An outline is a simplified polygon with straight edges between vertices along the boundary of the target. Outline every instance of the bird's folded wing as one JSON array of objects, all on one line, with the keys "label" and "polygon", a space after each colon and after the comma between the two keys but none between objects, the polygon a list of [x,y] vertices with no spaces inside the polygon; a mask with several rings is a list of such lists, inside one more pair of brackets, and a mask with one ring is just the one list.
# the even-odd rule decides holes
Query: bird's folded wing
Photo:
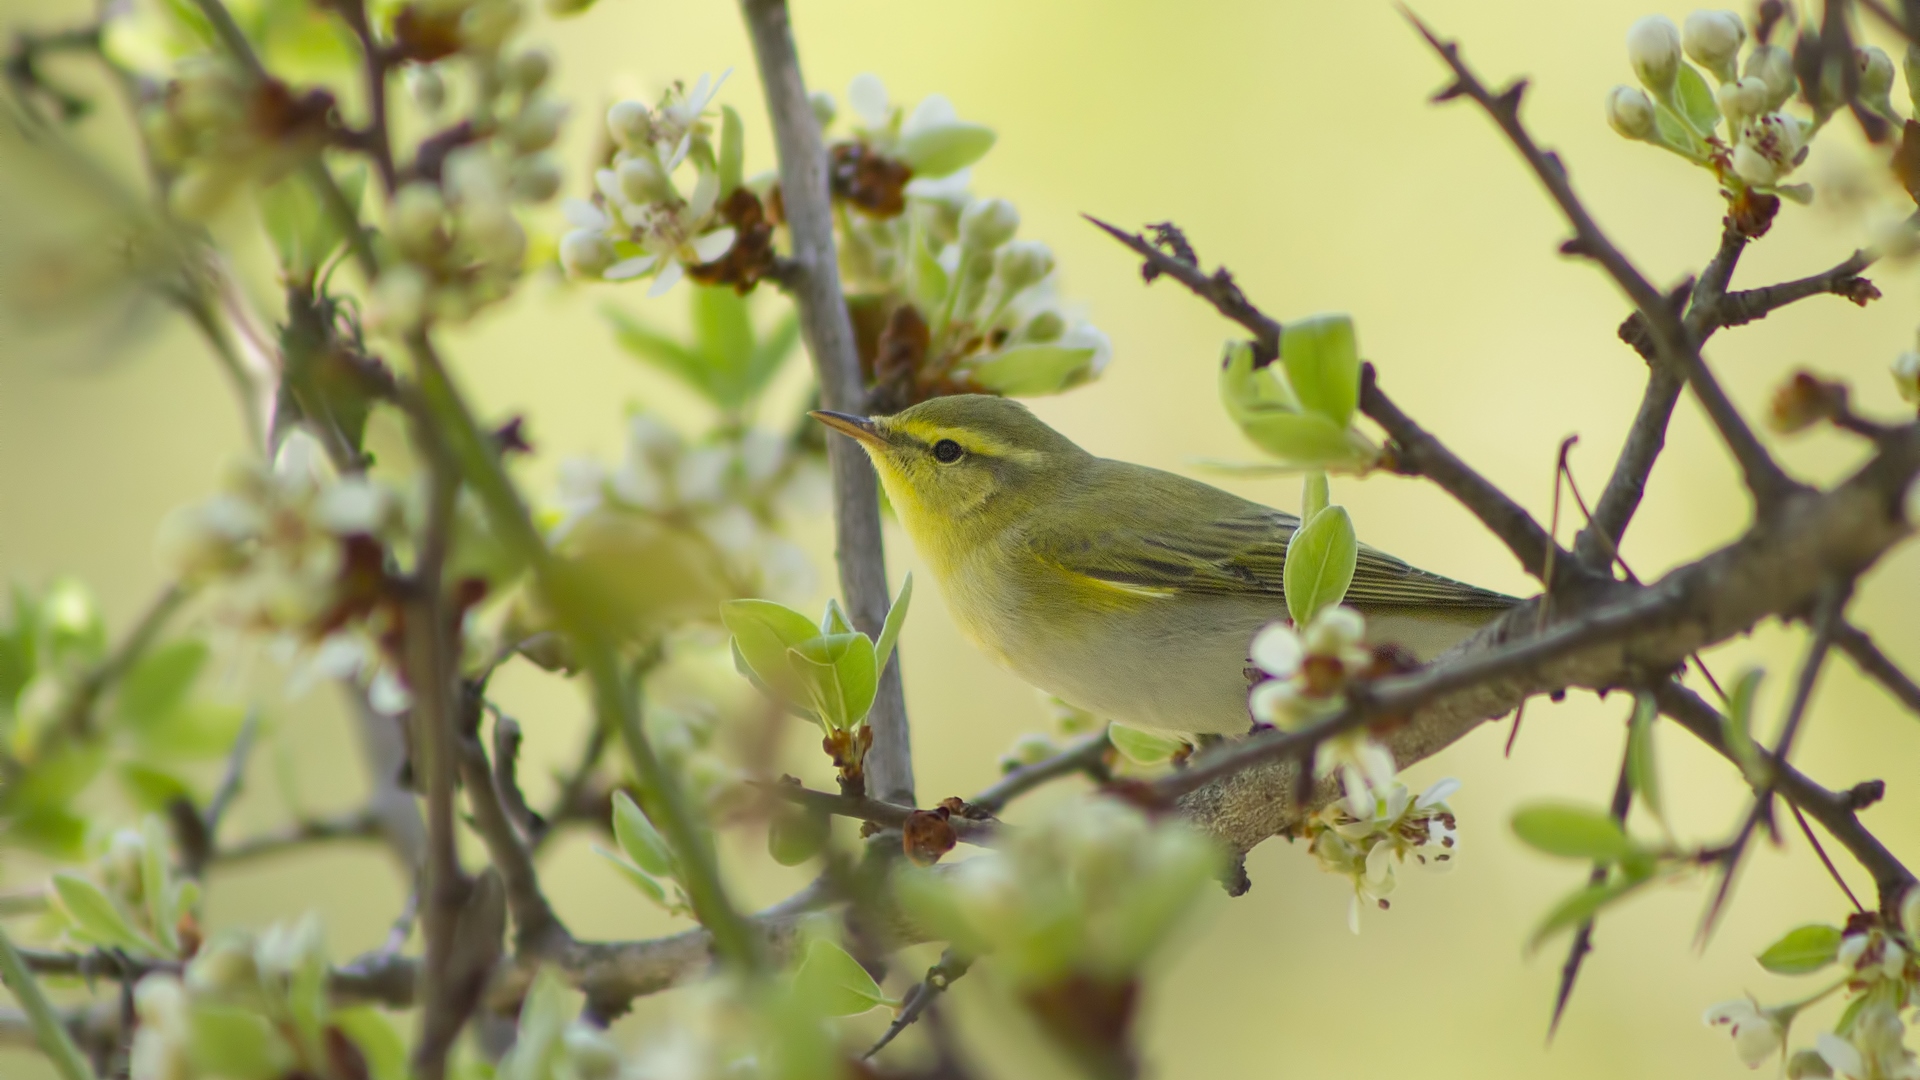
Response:
[{"label": "bird's folded wing", "polygon": [[[1283,568],[1286,545],[1298,523],[1297,517],[1246,503],[1197,521],[1116,521],[1094,530],[1044,530],[1028,534],[1026,541],[1033,555],[1066,571],[1146,595],[1267,595],[1284,602]],[[1514,598],[1417,569],[1399,559],[1362,544],[1346,602],[1361,606],[1409,606],[1463,609],[1503,609],[1517,602]]]}]

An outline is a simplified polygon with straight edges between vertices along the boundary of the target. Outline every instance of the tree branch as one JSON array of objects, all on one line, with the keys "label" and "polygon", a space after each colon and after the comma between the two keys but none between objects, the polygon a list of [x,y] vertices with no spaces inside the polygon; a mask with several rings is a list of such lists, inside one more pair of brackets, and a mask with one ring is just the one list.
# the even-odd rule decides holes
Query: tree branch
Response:
[{"label": "tree branch", "polygon": [[1527,83],[1519,80],[1496,96],[1463,61],[1456,43],[1441,40],[1416,16],[1402,8],[1419,33],[1450,68],[1456,80],[1434,97],[1437,103],[1467,96],[1487,113],[1527,163],[1574,230],[1575,237],[1562,246],[1563,253],[1586,257],[1598,263],[1627,295],[1648,325],[1661,364],[1684,375],[1741,469],[1744,482],[1761,508],[1773,508],[1791,492],[1803,488],[1784,473],[1736,410],[1701,357],[1698,341],[1650,282],[1605,235],[1572,188],[1566,170],[1558,156],[1538,146],[1519,118],[1518,109]]},{"label": "tree branch", "polygon": [[[542,890],[530,850],[508,812],[509,798],[497,785],[497,777],[478,738],[480,693],[477,687],[467,687],[464,694],[462,736],[459,741],[460,776],[475,827],[484,842],[492,862],[501,875],[509,912],[514,922],[515,952],[539,954],[571,939],[570,933],[557,917]],[[517,724],[496,716],[496,748],[517,742]],[[511,735],[501,735],[502,726],[516,729]]]},{"label": "tree branch", "polygon": [[1550,554],[1558,573],[1579,573],[1579,564],[1558,549],[1553,537],[1519,505],[1475,471],[1396,406],[1378,387],[1376,369],[1369,363],[1362,366],[1359,407],[1362,412],[1377,423],[1392,439],[1393,471],[1427,477],[1475,514],[1509,549],[1526,570],[1551,588],[1554,583],[1547,581]]},{"label": "tree branch", "polygon": [[1836,644],[1852,659],[1862,672],[1876,680],[1909,710],[1920,716],[1920,685],[1902,671],[1897,664],[1884,654],[1865,631],[1847,622],[1837,630]]},{"label": "tree branch", "polygon": [[[902,828],[917,810],[871,798],[808,789],[796,783],[764,782],[752,785],[764,793],[814,811],[864,821],[891,828]],[[973,820],[954,815],[947,820],[958,840],[978,846],[991,846],[1004,829],[998,822]]]},{"label": "tree branch", "polygon": [[1111,773],[1107,766],[1111,746],[1106,732],[1103,728],[1100,732],[1085,736],[1053,756],[1036,763],[1015,768],[993,784],[967,801],[971,805],[996,814],[1016,797],[1056,779],[1078,772],[1086,773],[1098,784],[1111,779]]},{"label": "tree branch", "polygon": [[1759,319],[1782,307],[1810,297],[1829,294],[1841,297],[1863,307],[1881,296],[1877,286],[1858,274],[1876,260],[1865,251],[1856,251],[1850,258],[1822,273],[1761,288],[1728,293],[1706,312],[1712,327],[1736,327]]},{"label": "tree branch", "polygon": [[[1144,260],[1143,277],[1150,283],[1162,274],[1172,277],[1210,303],[1225,317],[1249,330],[1253,336],[1255,367],[1278,360],[1283,327],[1248,300],[1226,268],[1221,266],[1209,275],[1200,268],[1197,255],[1179,229],[1170,223],[1151,226],[1161,243],[1155,243],[1096,218],[1082,214],[1092,223],[1132,250]],[[1162,244],[1173,249],[1172,253],[1162,249]]]},{"label": "tree branch", "polygon": [[[852,327],[841,288],[834,240],[825,148],[799,65],[786,0],[740,0],[765,91],[778,155],[781,192],[793,247],[788,284],[819,379],[823,408],[864,414],[867,400]],[[842,589],[852,623],[871,636],[877,636],[890,602],[875,475],[863,451],[845,436],[828,435],[836,521],[836,553]],[[864,766],[877,798],[904,805],[915,804],[910,738],[897,650],[882,674],[869,720],[874,740]]]}]

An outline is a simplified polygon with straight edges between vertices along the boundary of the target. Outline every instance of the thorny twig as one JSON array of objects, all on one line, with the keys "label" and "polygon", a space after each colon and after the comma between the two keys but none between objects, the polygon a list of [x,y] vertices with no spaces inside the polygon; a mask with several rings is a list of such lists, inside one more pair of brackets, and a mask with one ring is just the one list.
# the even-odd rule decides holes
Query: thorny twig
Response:
[{"label": "thorny twig", "polygon": [[[1548,1040],[1552,1040],[1562,1019],[1586,956],[1593,950],[1592,940],[1596,920],[1589,918],[1581,922],[1574,935],[1562,972],[1549,1025]],[[1609,810],[1610,817],[1618,824],[1624,826],[1631,805],[1633,793],[1631,773],[1632,751],[1632,721],[1630,715],[1627,744],[1623,751]],[[1610,863],[1598,862],[1591,869],[1588,880],[1589,887],[1598,886],[1607,879]]]},{"label": "thorny twig", "polygon": [[942,955],[937,963],[930,967],[923,979],[909,991],[893,1021],[875,1044],[861,1056],[865,1059],[870,1059],[922,1016],[933,1003],[953,982],[966,974],[972,963],[972,959],[956,954],[950,947]]}]

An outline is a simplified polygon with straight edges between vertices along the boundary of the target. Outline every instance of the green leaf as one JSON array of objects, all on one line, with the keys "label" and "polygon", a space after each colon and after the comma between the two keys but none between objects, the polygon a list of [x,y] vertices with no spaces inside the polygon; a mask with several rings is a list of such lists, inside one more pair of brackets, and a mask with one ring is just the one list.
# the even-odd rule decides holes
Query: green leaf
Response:
[{"label": "green leaf", "polygon": [[376,1008],[362,1006],[335,1011],[331,1021],[360,1051],[367,1064],[371,1080],[407,1080],[409,1057],[405,1043],[390,1021]]},{"label": "green leaf", "polygon": [[1074,385],[1075,378],[1087,368],[1097,351],[1090,347],[1071,347],[1052,344],[1026,344],[1006,349],[975,362],[970,369],[973,382],[990,391],[1007,396],[1035,396],[1057,393]]},{"label": "green leaf", "polygon": [[210,649],[202,641],[187,639],[167,643],[151,650],[137,661],[126,673],[118,693],[119,712],[133,724],[146,723],[163,716],[182,704],[210,656]]},{"label": "green leaf", "polygon": [[1129,760],[1141,765],[1154,765],[1169,761],[1188,745],[1182,740],[1155,732],[1146,731],[1117,723],[1111,723],[1108,728],[1108,737],[1113,746]]},{"label": "green leaf", "polygon": [[717,168],[720,185],[720,199],[724,199],[741,185],[743,175],[744,145],[744,127],[740,115],[729,105],[723,105],[721,109],[722,115],[721,134]]},{"label": "green leaf", "polygon": [[1634,846],[1619,824],[1604,812],[1577,805],[1547,803],[1525,807],[1513,814],[1512,825],[1515,834],[1528,845],[1547,854],[1607,863],[1617,862],[1633,851]]},{"label": "green leaf", "polygon": [[152,957],[163,955],[162,948],[133,926],[115,900],[90,880],[70,872],[55,872],[52,883],[61,907],[72,921],[77,935],[92,944],[121,948],[136,955]]},{"label": "green leaf", "polygon": [[62,806],[36,807],[9,815],[4,834],[6,841],[62,861],[76,861],[84,858],[89,827],[89,821]]},{"label": "green leaf", "polygon": [[823,851],[830,838],[831,822],[828,815],[796,806],[782,808],[774,813],[769,823],[768,848],[770,856],[783,866],[796,866],[815,858]]},{"label": "green leaf", "polygon": [[1664,803],[1660,787],[1656,759],[1655,728],[1658,717],[1658,706],[1651,694],[1643,693],[1636,696],[1635,710],[1630,722],[1627,764],[1630,787],[1657,820],[1665,821]]},{"label": "green leaf", "polygon": [[1690,158],[1694,157],[1694,149],[1698,144],[1698,138],[1691,129],[1689,122],[1667,106],[1656,102],[1655,111],[1656,132],[1663,147]]},{"label": "green leaf", "polygon": [[950,122],[924,127],[903,138],[896,149],[897,155],[911,167],[916,177],[937,178],[949,175],[978,161],[992,148],[996,139],[995,131],[983,125],[961,121]]},{"label": "green leaf", "polygon": [[171,883],[166,861],[168,850],[165,828],[157,815],[148,815],[142,822],[141,832],[143,840],[140,863],[142,897],[146,906],[147,921],[168,956],[179,955],[180,943],[177,933],[178,912],[173,906],[176,896]]},{"label": "green leaf", "polygon": [[613,798],[613,828],[619,847],[632,862],[650,874],[669,878],[676,877],[676,862],[671,849],[626,791],[615,791]]},{"label": "green leaf", "polygon": [[1255,444],[1293,467],[1342,471],[1360,471],[1370,466],[1378,455],[1370,445],[1356,433],[1336,425],[1322,416],[1312,413],[1274,411],[1251,417],[1240,424],[1243,433]]},{"label": "green leaf", "polygon": [[277,1080],[295,1064],[293,1050],[264,1016],[237,1006],[196,1003],[190,1008],[191,1057],[201,1072],[229,1080]]},{"label": "green leaf", "polygon": [[120,764],[117,768],[121,785],[138,809],[144,812],[161,812],[177,800],[185,799],[191,802],[195,793],[185,780],[172,772],[137,761],[129,761]]},{"label": "green leaf", "polygon": [[854,632],[851,624],[837,600],[830,597],[827,602],[823,616],[819,624],[819,634],[841,634]]},{"label": "green leaf", "polygon": [[1360,368],[1354,324],[1348,315],[1334,314],[1315,316],[1286,324],[1281,336],[1281,358],[1292,393],[1303,410],[1324,417],[1338,428],[1346,429],[1358,404]]},{"label": "green leaf", "polygon": [[715,380],[712,366],[705,357],[672,338],[653,329],[614,306],[609,305],[602,308],[602,314],[614,327],[616,343],[634,356],[679,379],[715,405],[724,406],[725,391]]},{"label": "green leaf", "polygon": [[598,845],[593,845],[593,851],[612,864],[626,876],[629,881],[656,903],[668,908],[672,907],[664,887],[656,880],[639,867],[634,865],[625,858]]},{"label": "green leaf", "polygon": [[873,644],[863,634],[849,633],[817,636],[788,650],[790,667],[800,678],[813,708],[829,726],[844,730],[853,728],[864,720],[875,696],[878,675]]},{"label": "green leaf", "polygon": [[741,377],[752,361],[755,343],[748,302],[730,287],[697,285],[691,290],[690,311],[696,347],[710,367],[712,384],[719,390],[721,404],[735,408],[743,402],[740,395]]},{"label": "green leaf", "polygon": [[9,814],[24,813],[32,810],[64,808],[90,784],[107,762],[106,746],[96,743],[73,743],[49,752],[8,786],[0,789],[0,796]]},{"label": "green leaf", "polygon": [[820,1014],[828,1016],[848,1016],[860,1014],[879,1006],[892,1004],[869,973],[839,946],[823,938],[815,938],[809,944],[803,960],[794,974],[794,993],[797,998],[812,1003]]},{"label": "green leaf", "polygon": [[1298,405],[1278,378],[1272,365],[1257,369],[1253,366],[1253,351],[1250,343],[1242,340],[1228,342],[1223,357],[1219,388],[1223,405],[1236,423],[1243,426],[1251,420],[1274,413],[1298,413]]},{"label": "green leaf", "polygon": [[725,601],[721,606],[721,621],[731,634],[741,657],[763,685],[771,689],[778,700],[792,697],[799,689],[787,655],[792,647],[818,636],[819,632],[813,621],[796,611],[771,601],[755,599]]},{"label": "green leaf", "polygon": [[1703,138],[1712,135],[1721,118],[1714,93],[1698,70],[1684,61],[1679,63],[1675,98],[1685,119],[1698,135]]},{"label": "green leaf", "polygon": [[1283,590],[1290,614],[1297,626],[1304,628],[1321,609],[1340,603],[1352,581],[1357,561],[1358,546],[1351,520],[1343,506],[1328,506],[1292,534],[1287,545],[1283,567]]},{"label": "green leaf", "polygon": [[1767,769],[1751,733],[1751,719],[1759,685],[1765,672],[1757,668],[1744,671],[1735,682],[1729,696],[1724,738],[1730,752],[1751,785],[1758,787],[1767,783]]},{"label": "green leaf", "polygon": [[905,577],[899,592],[888,609],[878,640],[875,644],[875,660],[877,668],[883,670],[893,654],[908,611],[913,589],[913,578],[910,571]]},{"label": "green leaf", "polygon": [[1767,971],[1784,975],[1811,974],[1834,962],[1844,935],[1841,929],[1825,924],[1809,924],[1796,928],[1771,945],[1756,958]]},{"label": "green leaf", "polygon": [[1621,876],[1598,885],[1583,887],[1564,899],[1554,907],[1535,929],[1527,942],[1526,949],[1530,953],[1559,931],[1587,922],[1605,908],[1617,902],[1648,882],[1649,878],[1641,876]]},{"label": "green leaf", "polygon": [[950,286],[948,274],[933,251],[917,214],[911,230],[912,260],[909,286],[914,303],[922,310],[937,311],[941,309]]},{"label": "green leaf", "polygon": [[780,703],[790,712],[799,717],[824,728],[824,724],[817,714],[797,703],[784,698],[761,680],[746,661],[740,650],[737,640],[729,642],[736,671],[748,680],[757,690],[770,699]]},{"label": "green leaf", "polygon": [[1327,474],[1323,471],[1312,471],[1305,477],[1300,521],[1302,525],[1312,521],[1318,514],[1330,504],[1330,489]]},{"label": "green leaf", "polygon": [[245,721],[246,711],[237,705],[208,701],[191,701],[136,729],[135,736],[141,753],[155,757],[182,758],[200,758],[225,755],[230,749]]}]

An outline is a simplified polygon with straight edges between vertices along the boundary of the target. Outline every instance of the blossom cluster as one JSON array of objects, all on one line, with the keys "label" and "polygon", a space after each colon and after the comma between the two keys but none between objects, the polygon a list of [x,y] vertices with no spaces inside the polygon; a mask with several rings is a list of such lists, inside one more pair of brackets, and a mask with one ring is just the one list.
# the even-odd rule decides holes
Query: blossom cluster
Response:
[{"label": "blossom cluster", "polygon": [[[1856,913],[1843,928],[1815,924],[1795,929],[1759,956],[1762,966],[1779,974],[1806,975],[1838,968],[1837,978],[1809,996],[1768,1008],[1749,996],[1714,1005],[1703,1016],[1707,1025],[1727,1027],[1741,1061],[1754,1069],[1776,1054],[1786,1055],[1786,1074],[1791,1077],[1838,1077],[1847,1080],[1920,1080],[1920,1059],[1906,1044],[1907,1022],[1901,1017],[1920,1004],[1920,888],[1908,888],[1895,923],[1871,912]],[[1838,993],[1846,1003],[1832,1031],[1818,1033],[1813,1046],[1786,1054],[1791,1025],[1801,1010]]]},{"label": "blossom cluster", "polygon": [[[1337,713],[1343,704],[1348,683],[1372,675],[1377,662],[1374,652],[1364,644],[1365,618],[1356,610],[1340,605],[1330,605],[1320,609],[1302,631],[1283,621],[1268,625],[1253,639],[1250,659],[1266,677],[1253,686],[1248,704],[1255,720],[1289,731],[1304,729]],[[1316,776],[1340,775],[1354,818],[1370,818],[1374,803],[1394,786],[1396,769],[1391,753],[1364,727],[1329,737],[1318,746],[1314,765]]]},{"label": "blossom cluster", "polygon": [[1446,800],[1459,790],[1459,781],[1446,777],[1415,798],[1403,784],[1395,780],[1373,794],[1370,805],[1360,804],[1351,795],[1325,807],[1300,829],[1324,869],[1351,879],[1355,893],[1349,905],[1348,928],[1359,933],[1361,907],[1368,902],[1386,910],[1396,883],[1396,865],[1412,860],[1415,865],[1436,872],[1450,871],[1459,846],[1456,819]]},{"label": "blossom cluster", "polygon": [[[1608,121],[1622,136],[1665,148],[1714,173],[1731,198],[1749,189],[1806,203],[1813,197],[1811,185],[1787,183],[1787,178],[1806,160],[1809,145],[1839,105],[1837,89],[1823,85],[1811,93],[1811,118],[1785,111],[1800,87],[1791,50],[1765,40],[1748,44],[1748,29],[1739,14],[1704,9],[1691,14],[1682,26],[1659,14],[1636,21],[1627,38],[1628,58],[1641,88],[1619,86],[1610,91],[1606,104]],[[1890,101],[1895,65],[1882,49],[1870,46],[1857,49],[1858,101],[1864,109],[1897,127],[1901,122]],[[1716,82],[1711,88],[1700,70],[1704,69]]]}]

